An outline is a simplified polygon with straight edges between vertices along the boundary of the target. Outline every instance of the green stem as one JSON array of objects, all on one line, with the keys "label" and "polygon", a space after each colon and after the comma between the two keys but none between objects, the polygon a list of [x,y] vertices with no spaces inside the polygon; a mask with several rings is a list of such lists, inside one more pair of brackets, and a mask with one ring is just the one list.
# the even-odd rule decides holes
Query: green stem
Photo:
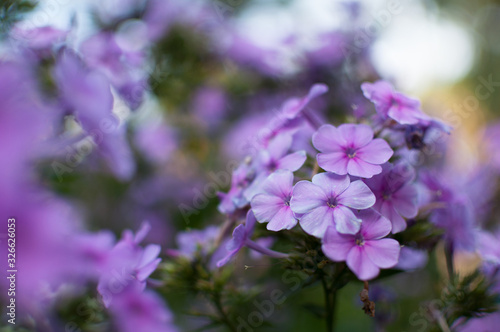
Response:
[{"label": "green stem", "polygon": [[449,242],[447,242],[444,247],[446,260],[447,269],[450,281],[453,282],[454,276],[454,262],[453,264],[454,249],[453,244]]},{"label": "green stem", "polygon": [[336,301],[336,290],[329,287],[327,281],[322,277],[322,282],[325,300],[325,308],[326,312],[325,316],[326,322],[326,332],[333,332],[334,330],[335,309]]}]

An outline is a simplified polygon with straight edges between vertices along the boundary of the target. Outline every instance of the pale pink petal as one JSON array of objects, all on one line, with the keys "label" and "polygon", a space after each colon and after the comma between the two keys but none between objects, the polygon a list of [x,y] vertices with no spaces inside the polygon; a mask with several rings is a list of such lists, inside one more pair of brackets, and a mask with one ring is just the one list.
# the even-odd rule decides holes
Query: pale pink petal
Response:
[{"label": "pale pink petal", "polygon": [[370,178],[374,175],[380,174],[383,171],[381,166],[368,163],[356,156],[356,158],[348,159],[347,170],[348,174],[354,176],[365,178]]},{"label": "pale pink petal", "polygon": [[387,235],[391,232],[392,226],[391,222],[386,218],[376,211],[372,209],[369,209],[356,212],[356,216],[362,220],[361,229],[361,233],[363,237],[367,240],[378,239],[383,237]]},{"label": "pale pink petal", "polygon": [[346,262],[350,270],[361,280],[369,280],[375,278],[379,274],[380,270],[367,256],[365,252],[363,247],[355,246],[349,252],[347,257]]},{"label": "pale pink petal", "polygon": [[318,165],[325,170],[341,175],[345,175],[348,171],[347,168],[349,160],[345,152],[318,153],[317,158]]},{"label": "pale pink petal", "polygon": [[292,197],[290,203],[291,210],[295,213],[302,214],[307,212],[320,206],[325,206],[328,199],[322,189],[314,184],[308,181],[300,181],[295,185],[292,193]]},{"label": "pale pink petal", "polygon": [[352,182],[346,190],[338,196],[337,200],[338,204],[344,205],[356,209],[366,209],[370,207],[374,204],[376,200],[375,196],[366,184],[360,180]]},{"label": "pale pink petal", "polygon": [[267,150],[273,159],[279,159],[286,155],[290,148],[292,144],[292,136],[288,134],[280,134],[272,139],[269,144]]},{"label": "pale pink petal", "polygon": [[366,162],[374,164],[382,164],[388,161],[393,154],[393,151],[389,145],[385,140],[376,138],[369,143],[356,151],[356,156]]},{"label": "pale pink petal", "polygon": [[269,222],[266,229],[273,231],[277,231],[285,229],[291,229],[297,224],[297,220],[294,216],[292,211],[289,206],[283,206],[275,215]]},{"label": "pale pink petal", "polygon": [[291,154],[289,154],[282,158],[278,160],[277,164],[277,168],[280,169],[288,170],[293,172],[297,170],[303,165],[307,158],[306,156],[306,152],[304,151],[298,151]]},{"label": "pale pink petal", "polygon": [[364,249],[366,254],[372,262],[380,268],[389,268],[393,267],[397,264],[399,257],[400,250],[400,246],[398,242],[393,239],[386,238],[378,240],[365,241]]},{"label": "pale pink petal", "polygon": [[316,208],[310,212],[303,215],[299,221],[300,225],[305,232],[318,238],[322,238],[328,226],[334,226],[333,210],[326,206],[322,206],[317,208]]},{"label": "pale pink petal", "polygon": [[355,237],[351,235],[345,235],[340,233],[336,231],[335,227],[332,226],[328,227],[324,236],[323,241],[322,250],[327,257],[334,261],[345,261],[350,250],[356,245],[355,241]]},{"label": "pale pink petal", "polygon": [[257,221],[261,223],[265,222],[269,222],[278,212],[281,208],[285,206],[284,200],[279,197],[271,195],[263,194],[259,194],[254,197],[251,202],[251,207]]},{"label": "pale pink petal", "polygon": [[418,192],[417,188],[413,185],[405,185],[392,195],[392,199],[394,203],[394,207],[399,214],[407,218],[413,218],[417,215],[418,211]]},{"label": "pale pink petal", "polygon": [[349,177],[346,175],[338,175],[333,173],[327,172],[323,172],[325,173],[320,173],[316,175],[312,178],[312,182],[323,190],[327,196],[327,197],[331,198],[336,197],[341,194],[349,187],[350,181]]},{"label": "pale pink petal", "polygon": [[263,182],[262,186],[262,190],[266,193],[275,196],[283,198],[290,196],[293,188],[293,174],[291,171],[283,170],[278,170],[267,177],[267,179]]},{"label": "pale pink petal", "polygon": [[343,124],[338,127],[339,132],[344,141],[349,142],[349,146],[356,148],[360,148],[368,144],[373,138],[374,133],[370,126],[363,124]]},{"label": "pale pink petal", "polygon": [[348,208],[340,205],[333,209],[333,213],[336,229],[339,233],[346,234],[356,234],[360,229],[361,224],[361,220],[356,217],[353,212]]},{"label": "pale pink petal", "polygon": [[400,232],[406,229],[407,225],[405,220],[403,219],[395,209],[391,201],[385,201],[382,205],[380,211],[381,214],[391,221],[392,225],[392,233],[395,234]]},{"label": "pale pink petal", "polygon": [[313,134],[312,139],[313,144],[316,149],[322,152],[338,152],[343,151],[343,147],[348,143],[341,138],[337,128],[331,125],[323,125]]}]

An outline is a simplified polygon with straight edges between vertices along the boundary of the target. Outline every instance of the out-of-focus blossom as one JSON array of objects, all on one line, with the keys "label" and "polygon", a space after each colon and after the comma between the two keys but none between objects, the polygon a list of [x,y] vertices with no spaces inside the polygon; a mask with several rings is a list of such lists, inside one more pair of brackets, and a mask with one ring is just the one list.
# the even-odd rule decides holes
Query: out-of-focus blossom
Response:
[{"label": "out-of-focus blossom", "polygon": [[394,166],[390,164],[384,165],[382,173],[364,181],[375,195],[376,201],[373,208],[391,221],[392,225],[392,233],[397,233],[406,229],[406,221],[402,218],[414,218],[418,212],[418,190],[412,183],[415,177],[415,170],[409,165],[400,163]]},{"label": "out-of-focus blossom", "polygon": [[340,233],[355,234],[360,230],[361,220],[353,213],[352,209],[356,209],[360,210],[370,208],[375,202],[375,197],[368,187],[360,179],[351,183],[349,176],[346,175],[342,176],[327,172],[318,174],[312,178],[312,182],[306,181],[301,181],[296,184],[293,190],[290,205],[292,210],[299,219],[301,227],[309,234],[317,237],[322,238],[326,230],[330,226],[334,226]]},{"label": "out-of-focus blossom", "polygon": [[150,228],[150,226],[145,222],[135,235],[129,230],[124,231],[122,238],[113,248],[110,252],[106,262],[103,266],[97,289],[101,295],[104,303],[108,308],[113,301],[116,295],[120,293],[128,286],[144,289],[146,285],[146,280],[159,264],[161,260],[158,256],[161,249],[159,245],[150,244],[143,248],[138,245],[143,240]]},{"label": "out-of-focus blossom", "polygon": [[114,300],[108,309],[111,314],[113,323],[118,331],[127,332],[145,331],[150,332],[175,332],[179,330],[173,325],[173,316],[161,298],[153,292],[149,291],[142,291],[132,286],[128,286],[125,290],[116,295]]},{"label": "out-of-focus blossom", "polygon": [[313,145],[321,152],[317,156],[318,165],[328,171],[341,175],[347,174],[365,178],[370,178],[374,175],[379,174],[382,170],[381,164],[386,163],[393,154],[393,152],[387,142],[380,138],[373,139],[373,131],[369,126],[362,124],[357,125],[351,124],[343,124],[337,128],[331,125],[323,125],[313,136]]},{"label": "out-of-focus blossom", "polygon": [[401,249],[399,260],[395,268],[403,270],[414,270],[422,268],[427,264],[429,257],[427,251],[404,246]]},{"label": "out-of-focus blossom", "polygon": [[247,214],[247,216],[245,224],[241,224],[234,229],[232,238],[226,245],[226,249],[227,251],[224,257],[217,262],[217,267],[221,267],[228,263],[241,249],[245,246],[260,253],[271,257],[278,258],[284,258],[288,257],[288,255],[274,251],[264,247],[253,241],[249,238],[252,236],[256,221],[254,214],[251,210]]},{"label": "out-of-focus blossom", "polygon": [[289,171],[277,171],[269,176],[262,184],[262,193],[255,196],[251,201],[251,205],[257,221],[261,222],[267,222],[267,230],[278,231],[284,229],[292,229],[297,223],[290,206],[290,200],[292,195],[293,183],[293,173]]},{"label": "out-of-focus blossom", "polygon": [[218,196],[221,202],[218,207],[219,211],[223,213],[231,214],[237,209],[243,207],[250,202],[244,197],[244,192],[247,187],[251,184],[255,177],[255,172],[251,166],[246,161],[238,166],[238,168],[234,171],[232,175],[231,186],[230,190],[226,193],[219,192]]},{"label": "out-of-focus blossom", "polygon": [[18,27],[13,28],[10,36],[18,46],[24,50],[29,50],[33,52],[38,56],[42,58],[49,56],[56,46],[61,46],[70,32],[49,26],[45,26],[31,29],[25,29]]},{"label": "out-of-focus blossom", "polygon": [[205,87],[196,91],[192,104],[192,109],[197,118],[204,124],[208,126],[213,126],[218,124],[222,119],[226,112],[227,104],[227,98],[223,90],[212,87]]},{"label": "out-of-focus blossom", "polygon": [[486,314],[482,317],[473,318],[469,320],[463,325],[456,326],[454,329],[458,332],[479,332],[477,331],[486,332],[496,332],[500,323],[500,313],[497,312],[495,313]]},{"label": "out-of-focus blossom", "polygon": [[137,130],[135,136],[135,142],[137,146],[147,159],[150,162],[154,164],[161,165],[168,161],[177,147],[177,140],[173,130],[163,122],[156,123],[148,123],[140,126]]},{"label": "out-of-focus blossom", "polygon": [[427,121],[431,119],[420,110],[420,102],[416,99],[411,98],[400,92],[395,91],[391,84],[385,81],[378,81],[374,83],[365,82],[361,86],[364,96],[374,103],[377,113],[384,119],[390,118],[400,124],[416,124],[423,120]]},{"label": "out-of-focus blossom", "polygon": [[116,89],[118,93],[132,109],[138,108],[142,102],[144,93],[147,87],[147,78],[141,67],[144,61],[144,55],[139,51],[126,50],[118,44],[114,34],[107,32],[102,32],[91,37],[82,43],[81,50],[86,63],[90,67],[103,73],[109,81]]},{"label": "out-of-focus blossom", "polygon": [[113,99],[107,79],[100,73],[88,70],[79,58],[68,50],[60,55],[54,71],[55,78],[62,97],[63,107],[73,114],[79,122],[86,133],[92,136],[101,154],[108,164],[111,171],[120,179],[129,179],[135,171],[135,165],[125,135],[125,128],[112,113]]},{"label": "out-of-focus blossom", "polygon": [[216,226],[210,226],[202,230],[192,230],[184,232],[178,234],[176,240],[178,245],[178,249],[170,249],[166,252],[172,256],[180,256],[192,259],[199,250],[204,256],[211,252],[214,248],[217,237],[220,231],[220,228]]},{"label": "out-of-focus blossom", "polygon": [[400,252],[400,245],[395,239],[383,238],[390,233],[391,227],[391,222],[372,209],[358,212],[356,216],[362,220],[361,227],[357,234],[344,234],[338,233],[334,227],[330,226],[327,230],[323,239],[322,249],[326,256],[335,261],[346,261],[347,265],[356,275],[361,280],[369,280],[374,278],[379,274],[380,270],[394,267],[397,264]]}]

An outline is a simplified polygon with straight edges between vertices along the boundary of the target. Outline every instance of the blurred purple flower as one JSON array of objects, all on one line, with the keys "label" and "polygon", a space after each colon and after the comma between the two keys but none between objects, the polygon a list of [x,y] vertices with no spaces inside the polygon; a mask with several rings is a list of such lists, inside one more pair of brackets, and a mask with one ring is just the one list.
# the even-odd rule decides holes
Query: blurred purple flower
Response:
[{"label": "blurred purple flower", "polygon": [[156,332],[175,332],[179,330],[173,325],[173,316],[163,301],[156,293],[149,291],[143,292],[139,289],[129,286],[122,292],[116,295],[115,301],[110,305],[108,309],[111,313],[112,319],[117,331],[126,332],[135,332],[139,331]]},{"label": "blurred purple flower", "polygon": [[355,215],[362,220],[361,227],[357,234],[342,234],[336,231],[334,227],[330,226],[326,231],[323,241],[322,249],[326,256],[336,262],[345,261],[353,273],[361,280],[369,280],[374,278],[379,274],[380,270],[394,267],[398,262],[400,250],[400,245],[395,239],[383,238],[390,233],[391,227],[391,223],[384,217],[379,214],[373,209],[361,211]]},{"label": "blurred purple flower", "polygon": [[312,178],[312,182],[306,181],[301,181],[296,184],[293,190],[290,205],[292,210],[299,219],[300,224],[306,233],[322,238],[326,230],[330,226],[335,226],[340,233],[355,234],[360,230],[361,220],[355,215],[351,209],[366,209],[372,206],[375,202],[375,196],[366,185],[360,179],[351,183],[349,176],[346,175],[342,176],[331,173],[321,173],[316,175]]},{"label": "blurred purple flower", "polygon": [[215,87],[204,87],[197,90],[193,98],[192,107],[193,112],[198,119],[208,126],[213,126],[218,124],[223,118],[226,112],[227,102],[227,98],[223,90]]},{"label": "blurred purple flower", "polygon": [[251,202],[252,209],[257,220],[262,223],[267,222],[267,229],[273,231],[278,231],[284,229],[292,229],[297,223],[290,206],[290,200],[292,195],[293,183],[293,173],[289,171],[283,170],[272,174],[262,183],[262,194],[255,195]]},{"label": "blurred purple flower", "polygon": [[143,290],[146,286],[146,280],[157,267],[161,260],[158,256],[161,249],[158,245],[151,244],[143,248],[138,245],[150,230],[149,224],[144,223],[135,235],[129,230],[124,231],[122,238],[114,247],[110,252],[106,262],[103,267],[97,288],[102,297],[105,306],[109,307],[115,296],[123,291],[128,285],[134,285]]},{"label": "blurred purple flower", "polygon": [[373,208],[391,221],[392,225],[392,233],[397,233],[406,229],[406,221],[402,218],[414,218],[418,212],[418,191],[416,186],[412,184],[415,177],[415,170],[409,165],[400,163],[394,166],[390,164],[383,165],[383,172],[370,179],[365,179],[364,181],[375,195],[376,201]]},{"label": "blurred purple flower", "polygon": [[391,84],[385,81],[376,81],[378,82],[372,83],[365,82],[361,86],[361,88],[365,97],[374,103],[377,113],[384,119],[390,118],[401,124],[416,124],[423,120],[427,121],[431,119],[420,110],[420,102],[416,99],[408,97],[402,93],[395,91]]},{"label": "blurred purple flower", "polygon": [[171,249],[167,250],[167,253],[172,256],[178,257],[179,256],[185,257],[189,259],[193,259],[195,254],[199,251],[204,255],[206,255],[212,251],[215,247],[215,242],[220,232],[220,227],[214,226],[209,226],[204,229],[200,230],[193,230],[182,232],[177,235],[176,241],[178,245],[178,249]]},{"label": "blurred purple flower", "polygon": [[131,151],[126,140],[125,126],[119,124],[119,120],[112,114],[113,102],[113,97],[111,93],[109,83],[104,76],[94,71],[88,70],[77,56],[68,50],[60,55],[54,70],[55,78],[61,94],[63,105],[73,113],[86,133],[92,136],[101,154],[107,162],[112,172],[120,179],[129,179],[136,170]]},{"label": "blurred purple flower", "polygon": [[402,246],[401,250],[398,263],[395,268],[408,271],[410,270],[414,270],[423,268],[427,264],[429,256],[427,251],[413,248],[406,246]]},{"label": "blurred purple flower", "polygon": [[173,130],[163,122],[159,122],[155,123],[148,123],[140,126],[137,130],[135,136],[135,142],[137,146],[149,162],[156,165],[162,165],[170,159],[177,146],[177,141],[176,136]]},{"label": "blurred purple flower", "polygon": [[271,257],[278,258],[284,258],[288,257],[288,255],[271,250],[260,245],[250,239],[253,233],[256,221],[255,217],[251,209],[247,214],[246,220],[246,224],[241,224],[234,229],[232,238],[226,245],[226,255],[221,259],[217,263],[217,267],[221,267],[228,263],[241,249],[245,246],[260,253]]},{"label": "blurred purple flower", "polygon": [[133,51],[127,50],[120,46],[117,41],[115,35],[109,32],[103,32],[94,35],[82,43],[81,47],[81,51],[86,62],[91,68],[102,72],[116,89],[118,93],[132,109],[138,108],[142,102],[144,93],[147,86],[147,79],[146,75],[141,68],[143,64],[145,55],[138,51]]},{"label": "blurred purple flower", "polygon": [[227,193],[218,192],[218,196],[221,201],[217,209],[222,213],[227,214],[231,214],[235,212],[235,210],[243,207],[250,202],[245,198],[244,193],[245,189],[251,184],[255,177],[255,172],[253,168],[246,162],[241,163],[237,169],[233,171],[231,182],[231,187]]},{"label": "blurred purple flower", "polygon": [[328,171],[341,175],[349,174],[349,175],[368,178],[380,173],[382,169],[380,165],[388,161],[393,153],[387,142],[380,138],[373,139],[373,131],[369,126],[362,124],[357,125],[353,124],[343,124],[337,128],[331,125],[323,125],[313,136],[312,140],[315,148],[322,152],[317,155],[318,165]]}]

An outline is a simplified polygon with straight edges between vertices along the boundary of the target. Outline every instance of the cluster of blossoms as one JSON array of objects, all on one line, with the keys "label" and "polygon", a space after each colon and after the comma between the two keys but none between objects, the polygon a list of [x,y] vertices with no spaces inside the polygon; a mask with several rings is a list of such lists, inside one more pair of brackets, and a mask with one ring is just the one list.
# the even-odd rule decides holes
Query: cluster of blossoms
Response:
[{"label": "cluster of blossoms", "polygon": [[[302,49],[294,57],[279,52],[294,45],[293,35],[274,49],[263,49],[238,33],[233,21],[221,19],[220,13],[203,1],[125,1],[120,9],[109,13],[100,7],[94,13],[101,26],[77,43],[78,25],[65,30],[47,26],[31,29],[14,26],[5,37],[0,64],[0,129],[1,143],[0,214],[4,220],[16,217],[18,284],[16,299],[21,323],[38,331],[68,329],[65,304],[74,301],[86,304],[90,296],[96,300],[100,329],[123,331],[177,331],[179,327],[204,329],[189,322],[174,321],[174,305],[167,306],[164,294],[180,285],[205,294],[218,310],[205,315],[220,323],[230,323],[221,288],[232,274],[228,265],[246,248],[251,249],[253,261],[268,256],[291,265],[304,257],[296,254],[305,249],[292,240],[297,236],[314,243],[323,264],[349,269],[352,278],[367,281],[379,277],[382,269],[413,270],[426,265],[428,253],[440,239],[451,254],[461,249],[478,253],[484,262],[480,271],[498,287],[500,256],[497,244],[498,234],[489,232],[488,217],[500,167],[497,145],[499,128],[492,125],[484,134],[489,160],[464,175],[443,160],[451,127],[423,112],[419,101],[397,91],[386,81],[360,83],[375,76],[364,53],[358,55],[366,64],[353,94],[344,94],[343,83],[336,82],[343,61],[342,44],[353,37],[350,31],[333,31],[317,37],[318,49]],[[200,175],[202,167],[241,157],[243,161],[219,187],[229,187],[227,192],[199,193],[210,175]],[[210,227],[177,233],[177,249],[162,250],[160,245],[173,248],[174,228],[195,228],[209,221]],[[421,227],[436,236],[426,242],[407,236]],[[305,96],[286,99],[277,110],[273,107],[293,92],[310,89]],[[295,77],[279,64],[291,62],[302,70]],[[266,88],[288,75],[295,84]],[[225,226],[213,225],[220,215],[210,203],[228,218]],[[476,329],[475,324],[490,324],[477,318],[464,331]],[[291,250],[287,252],[270,249],[278,242]],[[92,318],[78,325],[93,330]],[[216,162],[209,158],[213,151],[222,151]],[[345,111],[354,102],[354,115]],[[191,201],[196,209],[182,207]],[[498,320],[497,313],[487,319]]]}]

